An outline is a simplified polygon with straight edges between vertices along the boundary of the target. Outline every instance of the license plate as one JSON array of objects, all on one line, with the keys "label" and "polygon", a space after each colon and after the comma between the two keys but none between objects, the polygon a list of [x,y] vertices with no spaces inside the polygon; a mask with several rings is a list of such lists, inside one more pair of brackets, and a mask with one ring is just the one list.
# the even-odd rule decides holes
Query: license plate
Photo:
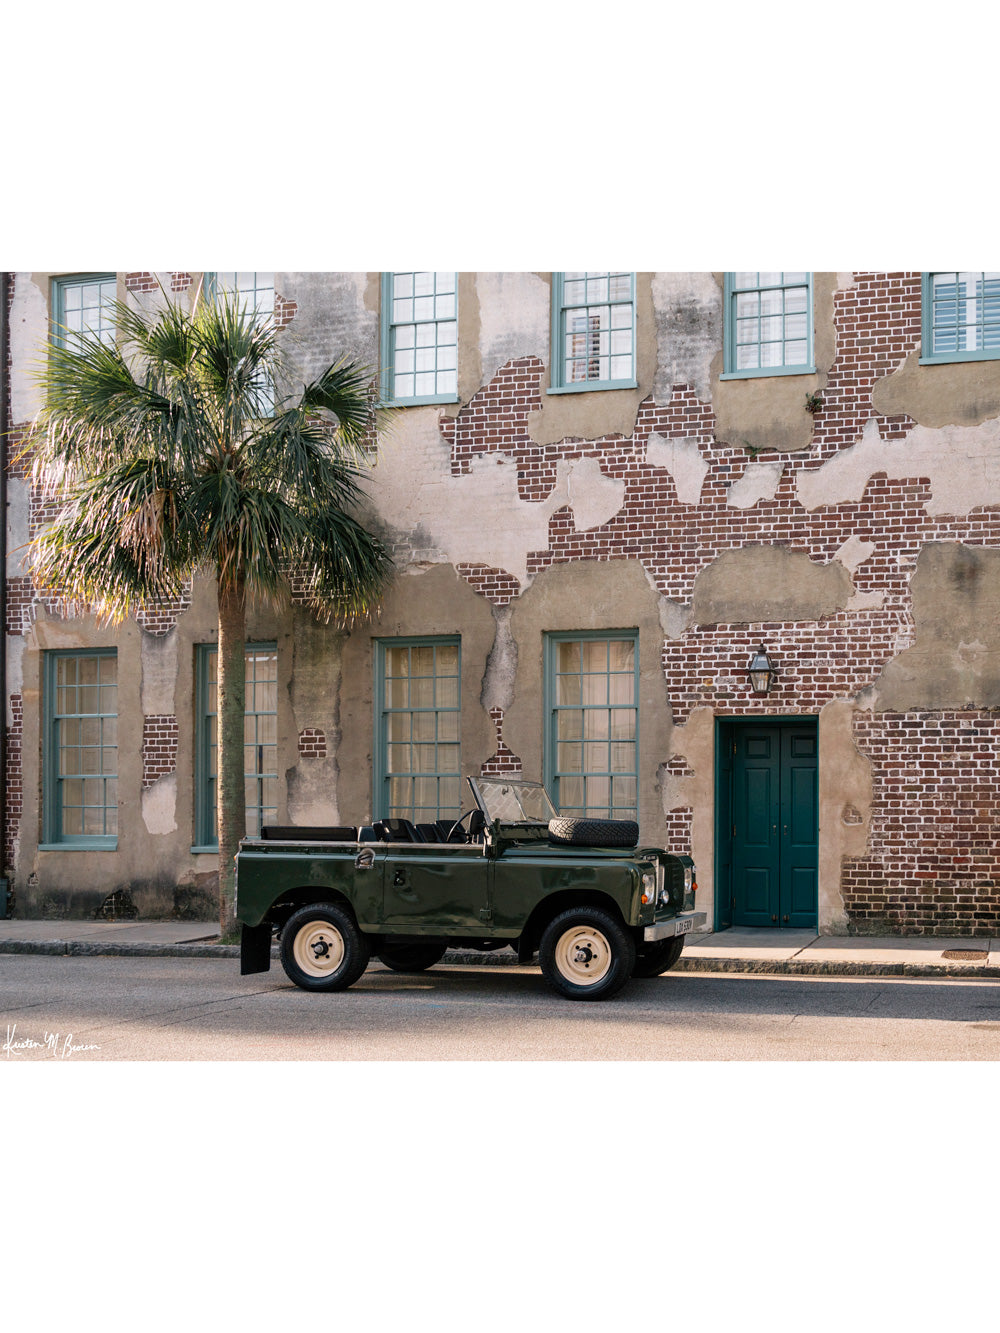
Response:
[{"label": "license plate", "polygon": [[693,925],[693,920],[690,918],[682,920],[677,920],[675,934],[680,935],[691,932]]}]

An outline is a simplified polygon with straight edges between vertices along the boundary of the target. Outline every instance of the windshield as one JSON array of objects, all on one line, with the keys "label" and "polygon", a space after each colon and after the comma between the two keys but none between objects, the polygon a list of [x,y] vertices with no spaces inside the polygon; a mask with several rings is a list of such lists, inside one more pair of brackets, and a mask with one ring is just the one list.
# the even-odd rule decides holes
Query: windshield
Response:
[{"label": "windshield", "polygon": [[504,823],[532,822],[546,824],[557,814],[542,785],[517,779],[480,777],[469,781],[489,824],[498,820]]}]

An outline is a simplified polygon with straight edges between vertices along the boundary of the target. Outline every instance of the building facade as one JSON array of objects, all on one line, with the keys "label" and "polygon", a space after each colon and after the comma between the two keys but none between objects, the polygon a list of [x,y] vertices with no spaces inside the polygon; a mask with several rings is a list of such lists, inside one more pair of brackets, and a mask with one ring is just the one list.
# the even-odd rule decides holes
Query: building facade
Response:
[{"label": "building facade", "polygon": [[[1000,910],[1000,274],[995,273],[12,273],[6,292],[7,493],[4,868],[20,915],[90,915],[126,902],[144,916],[215,914],[214,779],[216,610],[212,582],[196,579],[177,604],[156,606],[116,631],[37,597],[23,547],[47,516],[18,445],[39,406],[30,368],[49,339],[86,326],[114,338],[108,299],[188,301],[202,282],[238,291],[280,324],[297,378],[305,379],[346,353],[371,366],[394,416],[370,468],[365,521],[391,545],[398,570],[376,621],[347,631],[317,623],[302,606],[252,614],[247,638],[247,823],[348,824],[399,814],[421,822],[461,813],[465,776],[508,771],[541,780],[564,812],[639,819],[642,840],[693,855],[709,926],[812,927],[824,933],[996,934]],[[756,691],[747,668],[762,651],[774,672]]]}]

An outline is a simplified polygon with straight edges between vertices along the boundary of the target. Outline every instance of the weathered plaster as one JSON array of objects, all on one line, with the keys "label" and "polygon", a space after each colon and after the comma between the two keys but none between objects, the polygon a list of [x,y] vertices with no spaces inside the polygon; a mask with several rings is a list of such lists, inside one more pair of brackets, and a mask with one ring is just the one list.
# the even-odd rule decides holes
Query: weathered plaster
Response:
[{"label": "weathered plaster", "polygon": [[165,635],[141,634],[141,690],[142,710],[145,715],[172,715],[176,712],[175,695],[178,672],[178,637],[176,629]]},{"label": "weathered plaster", "polygon": [[820,934],[847,934],[847,920],[841,887],[841,870],[844,859],[865,855],[870,830],[872,787],[870,762],[858,751],[851,728],[856,705],[849,700],[833,700],[820,710],[818,727],[819,765],[818,788],[819,814],[818,865],[818,926]]},{"label": "weathered plaster", "polygon": [[[533,440],[541,445],[557,443],[567,438],[594,439],[606,436],[628,436],[633,433],[639,406],[652,392],[656,369],[657,346],[650,273],[635,273],[636,326],[636,388],[553,394],[546,393],[551,382],[549,367],[551,352],[547,346],[544,359],[547,369],[541,380],[542,409],[528,414],[527,430]],[[544,274],[548,297],[551,302],[551,274]]]},{"label": "weathered plaster", "polygon": [[691,623],[691,606],[661,597],[659,602],[660,624],[666,639],[677,640],[683,637]]},{"label": "weathered plaster", "polygon": [[[713,365],[711,399],[716,416],[716,438],[736,446],[743,445],[762,450],[799,451],[809,448],[813,438],[814,420],[805,407],[805,396],[823,391],[836,356],[836,336],[833,315],[833,298],[839,284],[839,275],[830,273],[813,273],[814,372],[727,379],[720,379],[724,365],[720,335]],[[720,272],[714,276],[721,293],[725,276]]]},{"label": "weathered plaster", "polygon": [[519,498],[517,464],[502,452],[475,457],[468,474],[453,476],[449,448],[439,432],[437,413],[407,413],[406,429],[399,428],[384,442],[371,473],[370,489],[376,511],[372,519],[407,547],[411,558],[430,564],[472,562],[503,569],[525,583],[529,552],[547,548],[549,518],[559,509],[570,506],[578,531],[602,525],[617,513],[624,502],[624,481],[604,476],[596,459],[559,460],[555,488],[543,502],[529,502]]},{"label": "weathered plaster", "polygon": [[921,550],[910,584],[914,625],[914,643],[888,664],[875,684],[876,710],[883,711],[1000,706],[1000,550],[953,543],[930,543]]},{"label": "weathered plaster", "polygon": [[7,513],[8,529],[8,544],[6,570],[8,579],[27,576],[29,568],[29,554],[27,548],[30,536],[29,525],[30,483],[8,476],[8,509]]},{"label": "weathered plaster", "polygon": [[326,757],[296,757],[295,764],[286,771],[288,817],[290,824],[325,825],[338,823],[339,756],[341,735],[339,683],[341,679],[343,652],[348,632],[320,623],[300,606],[293,609],[292,667],[288,690],[293,719],[292,728],[295,739],[307,726],[321,730],[326,738]]},{"label": "weathered plaster", "polygon": [[919,345],[891,374],[876,381],[872,391],[872,403],[876,412],[889,416],[906,414],[925,427],[962,426],[980,425],[1000,415],[1000,362],[994,360],[942,363],[921,366]]},{"label": "weathered plaster", "polygon": [[864,541],[858,535],[852,535],[843,544],[836,553],[835,558],[853,575],[857,570],[874,552],[876,548],[874,543]]},{"label": "weathered plaster", "polygon": [[671,400],[673,386],[687,384],[699,398],[708,402],[711,397],[711,374],[713,358],[722,341],[722,294],[711,273],[655,273],[651,283],[657,342],[657,362],[653,390],[657,403],[663,405]]},{"label": "weathered plaster", "polygon": [[[29,282],[24,274],[18,274],[10,313],[9,332],[12,365],[23,367],[36,367],[47,342],[49,325],[49,274],[32,274]],[[32,420],[41,407],[41,400],[32,374],[13,374],[10,381],[11,424],[17,424]]]},{"label": "weathered plaster", "polygon": [[365,296],[371,274],[361,273],[288,273],[275,273],[275,290],[297,305],[296,315],[281,336],[281,344],[297,389],[317,376],[331,364],[345,355],[370,368],[374,378],[379,362],[379,315],[377,302],[374,309],[366,307]]},{"label": "weathered plaster", "polygon": [[664,438],[656,433],[650,433],[647,444],[646,461],[653,466],[663,468],[673,478],[679,503],[695,506],[699,504],[703,485],[710,466],[703,457],[696,441],[673,438]]},{"label": "weathered plaster", "polygon": [[[638,784],[640,839],[661,846],[664,836],[662,803],[658,787],[659,768],[670,753],[671,712],[661,661],[663,636],[659,618],[659,599],[639,561],[619,560],[557,564],[541,572],[527,591],[512,605],[511,630],[519,651],[514,696],[504,716],[504,742],[521,758],[525,779],[540,781],[543,775],[543,747],[546,730],[542,695],[544,636],[548,632],[638,628],[639,634],[639,715],[641,719]],[[621,618],[614,608],[622,608]]]},{"label": "weathered plaster", "polygon": [[815,564],[805,553],[792,551],[780,546],[748,546],[726,551],[699,573],[695,581],[692,606],[694,623],[703,625],[776,621],[815,621],[845,608],[854,590],[850,575],[837,560],[825,565]]},{"label": "weathered plaster", "polygon": [[496,749],[496,728],[481,701],[487,662],[496,637],[496,624],[488,601],[474,592],[451,566],[444,565],[397,579],[385,598],[380,615],[371,623],[352,629],[344,644],[341,672],[329,680],[330,691],[338,693],[341,736],[338,755],[337,822],[355,823],[368,822],[373,812],[374,642],[377,638],[420,637],[461,634],[461,760],[463,776],[477,774]]},{"label": "weathered plaster", "polygon": [[483,680],[481,699],[482,707],[488,711],[494,707],[505,711],[513,700],[518,661],[517,644],[511,632],[511,604],[493,607],[496,630],[495,640],[489,654]]},{"label": "weathered plaster", "polygon": [[1000,415],[975,426],[914,427],[902,441],[883,441],[874,417],[866,423],[859,442],[842,450],[818,468],[800,470],[797,480],[797,497],[807,510],[859,501],[872,477],[883,472],[889,480],[927,478],[930,488],[923,505],[928,515],[966,515],[976,508],[1000,503]]},{"label": "weathered plaster", "polygon": [[177,794],[177,783],[176,774],[167,774],[160,778],[153,785],[141,791],[141,811],[144,824],[148,833],[153,836],[169,834],[177,830],[176,816]]},{"label": "weathered plaster", "polygon": [[744,510],[750,508],[763,499],[773,500],[784,472],[784,466],[779,462],[750,462],[746,468],[742,476],[728,488],[727,505]]},{"label": "weathered plaster", "polygon": [[512,273],[480,273],[475,277],[478,294],[480,374],[482,383],[488,383],[502,366],[511,360],[532,355],[547,364],[549,359],[551,306],[551,292],[549,284],[540,274],[527,272]]},{"label": "weathered plaster", "polygon": [[670,758],[684,758],[690,772],[683,775],[671,774],[661,767],[659,783],[664,815],[673,810],[691,808],[691,855],[696,867],[698,888],[696,908],[706,913],[706,930],[712,931],[715,919],[715,715],[711,708],[703,707],[692,710],[685,725],[672,727],[670,738]]}]

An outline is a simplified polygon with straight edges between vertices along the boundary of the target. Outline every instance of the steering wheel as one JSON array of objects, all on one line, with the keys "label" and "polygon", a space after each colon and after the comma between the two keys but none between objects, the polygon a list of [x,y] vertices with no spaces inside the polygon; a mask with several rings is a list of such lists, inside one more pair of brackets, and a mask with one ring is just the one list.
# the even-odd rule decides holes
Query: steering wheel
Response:
[{"label": "steering wheel", "polygon": [[[454,834],[461,826],[466,819],[476,813],[476,809],[472,809],[463,812],[450,828],[445,841],[450,843]],[[466,834],[465,841],[469,842],[471,834]]]}]

